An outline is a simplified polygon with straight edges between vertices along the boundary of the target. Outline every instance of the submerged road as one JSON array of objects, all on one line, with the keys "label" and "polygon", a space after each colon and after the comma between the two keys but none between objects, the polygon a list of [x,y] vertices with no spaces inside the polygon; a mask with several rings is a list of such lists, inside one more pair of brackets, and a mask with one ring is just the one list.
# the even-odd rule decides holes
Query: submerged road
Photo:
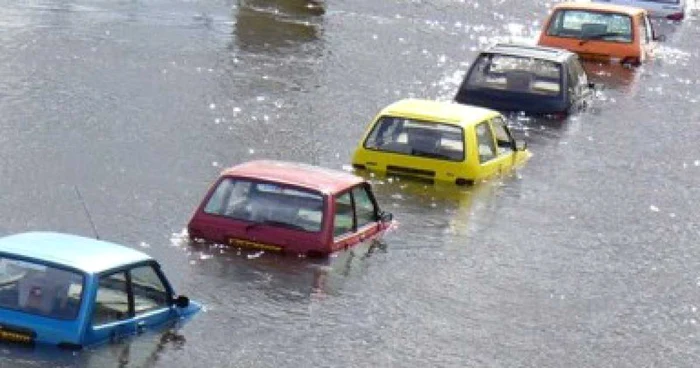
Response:
[{"label": "submerged road", "polygon": [[2,346],[0,366],[163,367],[694,367],[700,359],[700,206],[700,129],[699,22],[694,16],[680,24],[661,24],[668,38],[658,59],[636,70],[593,66],[595,80],[605,85],[591,110],[557,125],[518,117],[512,122],[518,136],[526,139],[534,157],[515,175],[467,189],[433,187],[402,181],[374,180],[379,201],[401,224],[385,238],[386,247],[370,256],[346,253],[322,263],[296,258],[241,253],[217,247],[194,247],[182,242],[181,232],[208,185],[222,168],[254,158],[279,158],[343,169],[367,123],[381,107],[406,96],[450,99],[477,50],[502,38],[534,38],[551,2],[534,0],[420,1],[327,0],[319,9],[299,0],[155,0],[151,1],[43,0],[21,2],[1,0],[0,17],[0,235],[30,230],[54,230],[90,236],[94,234],[74,189],[78,186],[101,238],[139,248],[160,260],[179,292],[205,304],[205,311],[175,333],[152,334],[79,354]]}]

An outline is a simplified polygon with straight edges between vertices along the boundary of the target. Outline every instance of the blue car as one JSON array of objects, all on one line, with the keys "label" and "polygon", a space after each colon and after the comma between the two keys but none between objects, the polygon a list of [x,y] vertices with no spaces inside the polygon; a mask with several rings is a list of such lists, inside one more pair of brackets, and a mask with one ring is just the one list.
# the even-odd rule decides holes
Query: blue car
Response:
[{"label": "blue car", "polygon": [[76,349],[115,340],[163,326],[170,322],[186,319],[198,311],[201,307],[184,296],[176,296],[157,262],[146,254],[117,244],[71,235],[47,232],[30,232],[0,238],[0,341],[24,344],[44,343],[72,349]]}]

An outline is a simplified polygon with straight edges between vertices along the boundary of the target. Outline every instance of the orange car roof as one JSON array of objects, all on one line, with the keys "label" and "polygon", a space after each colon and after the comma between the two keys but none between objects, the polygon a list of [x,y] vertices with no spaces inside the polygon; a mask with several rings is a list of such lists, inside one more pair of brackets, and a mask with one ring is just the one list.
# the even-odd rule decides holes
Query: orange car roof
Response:
[{"label": "orange car roof", "polygon": [[552,9],[552,11],[560,9],[575,9],[595,11],[611,12],[625,14],[630,16],[634,16],[641,13],[646,13],[646,10],[639,8],[627,6],[611,4],[596,3],[588,2],[567,2],[565,3],[556,4]]},{"label": "orange car roof", "polygon": [[221,176],[244,177],[250,179],[255,179],[300,187],[326,194],[335,194],[365,181],[364,179],[358,176],[338,170],[329,169],[306,164],[271,160],[257,160],[244,163],[227,169],[222,172]]}]

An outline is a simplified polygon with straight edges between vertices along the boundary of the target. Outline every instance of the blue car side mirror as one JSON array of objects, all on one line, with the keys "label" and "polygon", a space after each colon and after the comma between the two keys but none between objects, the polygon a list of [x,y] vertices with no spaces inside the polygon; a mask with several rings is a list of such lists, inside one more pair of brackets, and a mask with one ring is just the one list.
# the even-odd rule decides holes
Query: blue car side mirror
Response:
[{"label": "blue car side mirror", "polygon": [[189,298],[185,296],[181,295],[174,300],[174,305],[180,308],[185,308],[189,306],[190,302]]}]

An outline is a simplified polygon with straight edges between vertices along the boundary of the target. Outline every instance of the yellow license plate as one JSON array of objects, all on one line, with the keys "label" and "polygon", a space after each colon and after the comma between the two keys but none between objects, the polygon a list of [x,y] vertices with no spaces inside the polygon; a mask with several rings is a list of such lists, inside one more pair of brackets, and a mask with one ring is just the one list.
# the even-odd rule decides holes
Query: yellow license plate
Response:
[{"label": "yellow license plate", "polygon": [[18,343],[25,344],[32,344],[34,340],[34,337],[32,333],[9,330],[1,326],[0,327],[0,340],[8,342]]},{"label": "yellow license plate", "polygon": [[231,238],[229,241],[229,245],[232,246],[249,249],[265,250],[266,251],[281,252],[283,248],[280,246],[262,243],[245,240],[241,239]]}]

